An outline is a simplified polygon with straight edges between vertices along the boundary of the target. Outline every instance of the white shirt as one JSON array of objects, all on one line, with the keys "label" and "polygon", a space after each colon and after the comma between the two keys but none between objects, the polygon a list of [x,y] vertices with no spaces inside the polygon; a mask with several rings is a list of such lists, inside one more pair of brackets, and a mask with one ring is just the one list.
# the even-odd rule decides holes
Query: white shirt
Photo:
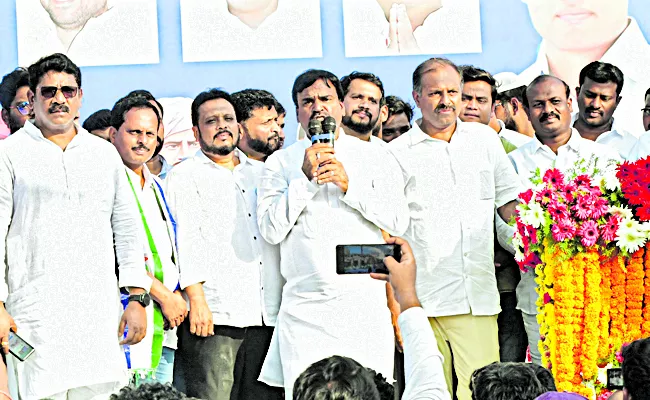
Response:
[{"label": "white shirt", "polygon": [[251,28],[229,12],[226,0],[181,0],[182,49],[184,62],[217,61],[232,60],[304,58],[322,58],[321,20],[319,0],[279,0],[277,10],[270,15],[256,28]]},{"label": "white shirt", "polygon": [[504,138],[516,147],[520,147],[525,144],[532,140],[532,138],[519,132],[512,130],[506,128],[504,122],[498,119],[497,118],[498,123],[501,128],[498,134]]},{"label": "white shirt", "polygon": [[[275,312],[266,311],[279,308],[280,279],[265,279],[265,275],[278,270],[278,249],[263,240],[256,223],[256,191],[263,167],[262,163],[249,159],[238,148],[234,151],[240,162],[232,171],[216,164],[201,151],[174,167],[166,178],[168,201],[177,223],[180,283],[182,289],[202,281],[207,303],[213,314],[213,324],[239,327],[270,325],[274,324]],[[269,299],[278,303],[266,304]]]},{"label": "white shirt", "polygon": [[17,33],[18,43],[18,61],[21,66],[28,66],[42,57],[57,52],[64,53],[80,66],[120,65],[131,64],[153,64],[159,62],[158,39],[158,25],[156,0],[114,0],[108,2],[108,10],[97,17],[91,17],[67,49],[57,35],[57,27],[41,4],[40,0],[22,0],[16,2]]},{"label": "white shirt", "polygon": [[388,50],[389,38],[389,23],[383,10],[376,0],[343,0],[345,51],[346,57],[362,57],[413,54],[441,54],[464,53],[478,53],[482,52],[481,36],[480,9],[478,0],[443,0],[442,7],[428,15],[421,26],[417,27],[413,33],[419,48],[415,53],[393,53]]},{"label": "white shirt", "polygon": [[[151,173],[146,165],[143,165],[144,185],[140,186],[141,178],[133,171],[125,166],[126,173],[129,175],[142,209],[155,246],[161,261],[163,276],[163,285],[172,292],[176,290],[179,282],[179,271],[174,261],[178,258],[175,247],[175,235],[171,221],[158,185],[161,181]],[[151,368],[151,355],[154,327],[153,301],[147,308],[148,323],[146,336],[140,343],[130,346],[131,368]],[[144,254],[146,266],[153,275],[155,271],[155,263],[141,217],[139,219],[140,237],[144,247]],[[164,346],[176,349],[177,340],[175,330],[164,331]],[[156,197],[156,193],[160,202],[160,208]],[[140,212],[135,206],[139,216]]]},{"label": "white shirt", "polygon": [[75,387],[126,380],[126,364],[117,333],[122,309],[115,271],[114,243],[119,265],[119,286],[150,289],[151,281],[144,269],[142,247],[138,230],[139,219],[120,156],[110,143],[89,133],[77,125],[77,133],[64,151],[45,137],[29,120],[22,129],[0,143],[0,224],[5,243],[1,248],[0,259],[6,260],[0,287],[0,300],[6,301],[7,310],[14,319],[22,337],[35,348],[34,354],[25,362],[18,365],[20,395],[24,399],[40,399]]},{"label": "white shirt", "polygon": [[650,154],[650,130],[641,135],[635,147],[632,151],[631,161],[640,159],[648,157]]},{"label": "white shirt", "polygon": [[301,168],[305,151],[311,144],[307,138],[271,155],[266,161],[258,192],[258,222],[262,236],[271,243],[281,243],[281,272],[286,281],[275,331],[260,377],[263,382],[276,386],[284,386],[289,399],[295,379],[312,363],[335,354],[351,357],[386,376],[393,376],[394,341],[384,284],[365,275],[336,275],[336,246],[340,244],[360,244],[383,243],[380,228],[393,235],[401,235],[407,228],[409,219],[407,203],[403,193],[404,183],[396,159],[380,146],[346,135],[340,130],[335,144],[336,158],[343,165],[349,180],[348,190],[345,194],[333,183],[320,185],[308,180]]},{"label": "white shirt", "polygon": [[498,137],[490,127],[479,123],[458,121],[456,130],[449,142],[432,138],[423,132],[417,123],[406,133],[389,143],[409,177],[407,190],[412,222],[405,236],[413,248],[418,268],[417,295],[429,317],[467,314],[480,315],[497,315],[500,310],[494,265],[494,210],[515,199],[521,190],[520,182],[505,153]]},{"label": "white shirt", "polygon": [[[650,76],[647,72],[647,67],[650,63],[650,47],[635,19],[630,17],[628,26],[602,57],[600,61],[610,63],[620,68],[624,75],[624,82],[621,94],[622,99],[613,115],[620,120],[624,129],[638,136],[643,131],[641,110],[645,103],[645,92],[650,86]],[[549,67],[545,49],[546,43],[542,40],[536,61],[519,75],[520,82],[530,82],[539,75],[549,73]]]},{"label": "white shirt", "polygon": [[[614,117],[611,130],[603,133],[598,136],[594,142],[605,145],[614,149],[619,153],[621,159],[631,161],[636,161],[634,151],[637,147],[638,137],[630,133],[624,129],[616,118]],[[574,114],[572,121],[572,127],[578,118],[578,114]]]},{"label": "white shirt", "polygon": [[448,391],[442,367],[443,358],[438,349],[435,336],[431,334],[431,326],[423,309],[419,307],[413,307],[399,314],[398,323],[402,334],[404,353],[405,390],[402,399],[406,400],[427,399],[446,400],[451,398]]},{"label": "white shirt", "polygon": [[[593,155],[597,157],[597,168],[603,172],[611,160],[620,161],[619,154],[610,147],[582,138],[576,129],[572,129],[572,133],[568,142],[559,148],[557,155],[546,145],[542,144],[537,138],[525,145],[512,152],[508,155],[523,184],[527,188],[533,188],[530,178],[534,176],[536,169],[539,168],[542,175],[549,169],[556,168],[563,172],[572,169],[577,161],[583,159],[589,161]],[[536,302],[538,298],[536,291],[535,275],[533,271],[520,274],[522,278],[516,289],[518,303],[517,308],[525,313],[533,315],[537,313]],[[510,238],[514,233],[514,227],[510,227],[511,231]]]}]

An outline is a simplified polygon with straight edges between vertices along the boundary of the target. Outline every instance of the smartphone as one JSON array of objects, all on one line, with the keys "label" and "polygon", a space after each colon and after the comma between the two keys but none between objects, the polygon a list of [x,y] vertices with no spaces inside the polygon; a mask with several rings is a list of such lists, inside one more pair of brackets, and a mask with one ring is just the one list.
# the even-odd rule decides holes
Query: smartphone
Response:
[{"label": "smartphone", "polygon": [[622,368],[611,368],[607,370],[607,389],[612,390],[622,390],[624,386],[624,382]]},{"label": "smartphone", "polygon": [[337,274],[356,274],[379,273],[388,274],[389,272],[383,262],[384,258],[388,256],[393,256],[399,263],[401,256],[401,249],[399,245],[391,244],[363,244],[361,245],[340,245],[336,246]]},{"label": "smartphone", "polygon": [[16,357],[19,361],[24,361],[34,352],[34,348],[17,334],[10,330],[9,335],[9,349],[10,353]]}]

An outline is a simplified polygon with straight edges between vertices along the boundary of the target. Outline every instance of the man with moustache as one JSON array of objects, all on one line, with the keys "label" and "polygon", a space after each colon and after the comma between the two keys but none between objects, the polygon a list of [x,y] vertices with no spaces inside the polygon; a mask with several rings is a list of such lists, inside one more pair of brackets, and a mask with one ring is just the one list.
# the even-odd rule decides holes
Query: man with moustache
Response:
[{"label": "man with moustache", "polygon": [[374,74],[355,71],[341,79],[341,84],[344,95],[343,103],[344,109],[344,115],[342,118],[342,127],[345,134],[355,137],[364,141],[368,141],[383,144],[381,137],[372,134],[376,126],[381,126],[380,119],[385,120],[388,110],[385,102],[383,85],[380,79]]},{"label": "man with moustache", "polygon": [[276,317],[282,284],[278,269],[278,250],[264,241],[256,224],[257,188],[264,164],[250,159],[237,146],[243,128],[237,121],[234,103],[229,94],[216,88],[199,94],[191,104],[193,130],[202,150],[173,168],[166,179],[168,200],[177,224],[180,277],[180,284],[189,302],[189,317],[178,328],[178,348],[174,365],[174,386],[189,396],[207,399],[271,399],[281,397],[279,392],[257,381]]},{"label": "man with moustache", "polygon": [[576,89],[578,109],[573,126],[580,134],[584,138],[606,145],[618,151],[621,159],[634,161],[632,152],[637,142],[638,135],[633,135],[625,130],[618,119],[613,117],[622,98],[621,93],[624,86],[624,77],[622,71],[614,65],[598,61],[594,61],[580,71],[579,85]]},{"label": "man with moustache", "polygon": [[281,129],[278,123],[278,113],[275,108],[277,101],[272,94],[264,90],[246,89],[241,91],[233,93],[232,98],[237,115],[237,120],[241,124],[243,131],[238,146],[250,159],[264,162],[266,158],[281,147],[280,134]]},{"label": "man with moustache", "polygon": [[[394,340],[390,314],[386,304],[386,290],[384,285],[366,276],[336,275],[336,246],[340,244],[383,243],[382,230],[394,236],[403,233],[409,222],[408,208],[403,192],[404,184],[402,174],[386,174],[385,170],[399,171],[400,167],[392,155],[384,148],[345,134],[340,127],[343,114],[343,91],[337,77],[329,71],[307,70],[296,78],[291,92],[300,124],[307,133],[310,120],[332,117],[337,125],[334,145],[323,143],[314,144],[307,138],[273,154],[266,160],[258,191],[258,223],[264,239],[273,244],[281,244],[281,276],[286,280],[273,339],[259,379],[271,385],[285,387],[286,399],[291,399],[294,381],[312,363],[335,354],[350,357],[386,376],[393,375]],[[379,102],[380,95],[378,90],[374,97]]]},{"label": "man with moustache", "polygon": [[[121,344],[137,344],[145,335],[147,326],[145,306],[151,281],[142,267],[143,253],[138,228],[138,216],[122,161],[114,147],[75,124],[74,119],[82,103],[81,72],[71,60],[62,54],[53,54],[30,66],[30,101],[34,110],[34,120],[26,122],[23,128],[2,142],[0,154],[0,223],[4,242],[0,259],[5,260],[0,296],[0,340],[6,352],[10,327],[37,350],[28,359],[15,367],[20,399],[106,398],[126,383],[127,373]],[[129,288],[129,304],[122,315],[118,287]],[[119,285],[115,275],[115,253],[119,267]],[[126,325],[128,336],[120,341]]]},{"label": "man with moustache", "polygon": [[144,256],[147,273],[153,278],[150,294],[154,302],[147,307],[148,328],[145,338],[138,344],[130,347],[131,370],[155,370],[155,380],[161,382],[172,382],[174,353],[176,338],[174,331],[168,331],[181,324],[187,313],[187,304],[178,290],[179,272],[176,263],[175,234],[160,180],[150,172],[146,164],[153,154],[161,119],[157,109],[146,98],[138,96],[128,96],[116,102],[111,113],[110,140],[118,151],[123,161],[130,189],[135,199],[141,222],[141,239],[144,246]]},{"label": "man with moustache", "polygon": [[496,123],[495,130],[502,136],[518,147],[530,141],[534,136],[534,130],[527,116],[523,106],[523,99],[526,85],[521,83],[515,73],[503,72],[494,76],[497,83],[497,93],[494,112],[496,119]]},{"label": "man with moustache", "polygon": [[451,349],[453,353],[453,365],[458,378],[457,398],[461,400],[471,400],[469,388],[470,376],[474,370],[499,359],[499,346],[496,317],[500,313],[498,289],[494,272],[493,231],[496,208],[499,219],[507,221],[514,215],[517,197],[521,188],[518,178],[493,130],[487,125],[463,122],[458,117],[462,110],[462,76],[457,66],[445,58],[432,58],[419,65],[413,73],[413,97],[422,114],[422,119],[407,133],[392,141],[389,146],[398,158],[408,178],[406,191],[411,214],[411,222],[405,236],[412,246],[418,265],[416,286],[418,295],[438,341],[439,348],[444,357],[445,377],[452,393]]},{"label": "man with moustache", "polygon": [[18,68],[3,77],[2,82],[0,82],[0,105],[2,106],[1,115],[3,121],[10,130],[10,135],[21,129],[26,121],[33,117],[33,112],[32,107],[28,100],[29,84],[29,73],[23,68]]},{"label": "man with moustache", "polygon": [[286,111],[280,102],[276,100],[275,108],[278,115],[276,120],[279,127],[279,140],[278,149],[283,148],[285,140],[285,135],[284,131],[285,123]]},{"label": "man with moustache", "polygon": [[[602,173],[612,166],[612,162],[620,160],[619,154],[611,148],[596,142],[582,138],[577,130],[571,126],[572,103],[569,86],[558,78],[548,75],[541,75],[533,80],[525,91],[524,106],[536,133],[536,138],[508,155],[525,187],[534,187],[530,180],[538,169],[542,176],[549,168],[556,168],[563,172],[573,168],[579,160],[589,160],[596,157],[596,168]],[[538,296],[536,291],[535,272],[532,270],[521,274],[521,280],[517,287],[517,308],[522,311],[532,359],[534,363],[541,365],[541,356],[538,345],[540,337],[536,303]],[[511,238],[515,227],[507,227],[499,238]],[[503,243],[505,248],[511,247],[511,239],[506,239]],[[497,226],[501,230],[504,226]]]},{"label": "man with moustache", "polygon": [[390,96],[386,96],[386,103],[388,110],[387,120],[382,125],[382,140],[388,143],[405,133],[411,129],[411,123],[413,116],[413,110],[412,106],[396,96],[388,95]]},{"label": "man with moustache", "polygon": [[638,143],[633,151],[633,155],[634,159],[639,159],[647,157],[650,153],[650,89],[648,89],[645,95],[645,107],[641,110],[643,114],[643,125],[646,132],[640,136]]}]

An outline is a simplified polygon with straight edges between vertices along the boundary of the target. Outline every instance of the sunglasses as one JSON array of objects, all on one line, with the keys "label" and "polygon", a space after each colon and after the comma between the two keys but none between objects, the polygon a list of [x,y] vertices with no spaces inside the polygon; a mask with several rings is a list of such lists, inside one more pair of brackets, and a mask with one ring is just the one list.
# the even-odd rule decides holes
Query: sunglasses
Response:
[{"label": "sunglasses", "polygon": [[21,115],[27,115],[31,112],[32,108],[31,104],[27,101],[23,101],[23,102],[18,103],[14,106],[8,108],[13,108],[17,110]]},{"label": "sunglasses", "polygon": [[45,99],[50,99],[56,96],[57,92],[60,90],[64,97],[68,99],[76,96],[78,91],[78,87],[70,86],[63,86],[59,88],[55,86],[45,86],[40,88],[41,96]]},{"label": "sunglasses", "polygon": [[642,109],[641,110],[645,116],[650,116],[650,108],[647,107]]}]

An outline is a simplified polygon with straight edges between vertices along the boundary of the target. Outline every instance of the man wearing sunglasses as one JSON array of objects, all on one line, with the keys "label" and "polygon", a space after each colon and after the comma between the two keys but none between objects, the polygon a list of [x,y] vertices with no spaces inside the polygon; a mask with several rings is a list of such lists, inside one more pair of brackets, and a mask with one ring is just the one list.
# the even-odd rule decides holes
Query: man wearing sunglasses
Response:
[{"label": "man wearing sunglasses", "polygon": [[33,117],[32,108],[28,100],[29,84],[29,76],[27,71],[23,68],[18,68],[4,76],[0,85],[0,103],[2,106],[1,116],[3,121],[9,127],[11,135],[19,130],[27,120]]},{"label": "man wearing sunglasses", "polygon": [[[137,344],[144,338],[147,328],[146,306],[152,281],[143,267],[143,245],[140,234],[138,209],[119,154],[113,145],[89,133],[74,122],[82,102],[81,73],[78,67],[64,54],[54,54],[41,59],[28,68],[30,79],[30,102],[33,106],[34,119],[26,122],[23,128],[0,143],[0,251],[0,260],[5,260],[0,277],[0,344],[6,353],[10,327],[35,348],[35,352],[11,374],[17,378],[18,393],[13,397],[25,399],[106,398],[127,382],[127,371],[121,344]],[[130,293],[128,305],[122,314],[118,287],[125,287]],[[115,253],[119,268],[119,283],[115,277]],[[128,326],[128,335],[122,336]]]}]

